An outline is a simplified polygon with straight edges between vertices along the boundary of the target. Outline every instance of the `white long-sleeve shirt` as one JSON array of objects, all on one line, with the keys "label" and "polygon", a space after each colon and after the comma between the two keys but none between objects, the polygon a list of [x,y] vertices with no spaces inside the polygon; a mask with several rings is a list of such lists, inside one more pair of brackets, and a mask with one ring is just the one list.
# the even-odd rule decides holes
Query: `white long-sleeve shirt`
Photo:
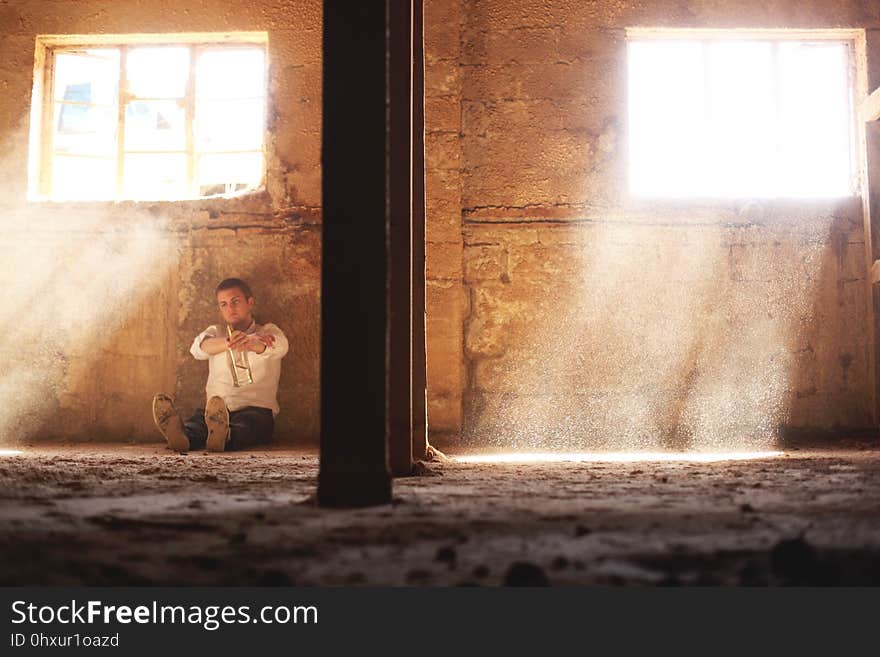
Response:
[{"label": "white long-sleeve shirt", "polygon": [[190,352],[196,360],[209,360],[209,372],[206,387],[206,399],[216,395],[224,399],[228,409],[232,411],[248,406],[271,408],[274,417],[281,411],[277,401],[277,392],[281,369],[281,359],[287,354],[289,346],[287,339],[279,327],[271,323],[260,325],[253,322],[244,333],[250,334],[257,333],[275,335],[274,345],[266,348],[261,355],[248,350],[247,355],[254,382],[241,387],[234,387],[226,351],[212,355],[202,350],[200,345],[205,338],[221,335],[219,327],[214,325],[208,327],[194,339]]}]

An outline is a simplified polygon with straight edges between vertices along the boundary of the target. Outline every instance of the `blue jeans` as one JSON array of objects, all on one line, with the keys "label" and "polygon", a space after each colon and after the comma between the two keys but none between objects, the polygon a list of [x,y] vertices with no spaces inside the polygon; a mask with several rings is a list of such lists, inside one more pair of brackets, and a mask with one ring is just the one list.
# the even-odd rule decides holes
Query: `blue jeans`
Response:
[{"label": "blue jeans", "polygon": [[[229,412],[230,424],[230,440],[225,450],[240,450],[271,442],[272,435],[274,430],[274,417],[271,409],[251,406]],[[204,416],[204,409],[199,408],[184,424],[184,431],[190,441],[190,449],[196,450],[205,448],[208,431]]]}]

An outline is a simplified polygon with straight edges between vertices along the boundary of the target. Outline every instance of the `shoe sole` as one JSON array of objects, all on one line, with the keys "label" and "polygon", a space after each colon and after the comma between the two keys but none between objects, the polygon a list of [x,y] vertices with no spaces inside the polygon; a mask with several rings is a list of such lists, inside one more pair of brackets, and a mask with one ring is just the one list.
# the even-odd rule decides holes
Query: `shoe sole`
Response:
[{"label": "shoe sole", "polygon": [[226,446],[229,434],[229,417],[228,410],[222,398],[215,396],[208,400],[205,411],[205,420],[208,430],[208,434],[206,442],[206,450],[212,452],[222,452],[226,450]]},{"label": "shoe sole", "polygon": [[159,394],[154,397],[152,405],[152,413],[155,424],[166,440],[168,447],[173,450],[181,453],[189,451],[190,443],[183,430],[182,422],[173,405],[172,401],[167,395]]}]

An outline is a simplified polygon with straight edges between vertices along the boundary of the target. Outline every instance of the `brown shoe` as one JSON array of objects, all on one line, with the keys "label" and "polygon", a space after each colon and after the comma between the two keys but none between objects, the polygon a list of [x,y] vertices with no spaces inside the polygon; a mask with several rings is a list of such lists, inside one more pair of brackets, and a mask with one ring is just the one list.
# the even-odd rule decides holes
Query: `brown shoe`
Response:
[{"label": "brown shoe", "polygon": [[152,413],[155,424],[166,440],[168,447],[173,450],[182,453],[187,452],[190,447],[189,440],[184,432],[182,423],[171,398],[163,393],[159,393],[153,398],[152,407]]},{"label": "brown shoe", "polygon": [[213,396],[208,400],[205,410],[205,421],[208,428],[208,434],[206,444],[207,451],[216,452],[220,452],[225,451],[229,438],[230,433],[229,428],[229,413],[224,401],[220,396]]}]

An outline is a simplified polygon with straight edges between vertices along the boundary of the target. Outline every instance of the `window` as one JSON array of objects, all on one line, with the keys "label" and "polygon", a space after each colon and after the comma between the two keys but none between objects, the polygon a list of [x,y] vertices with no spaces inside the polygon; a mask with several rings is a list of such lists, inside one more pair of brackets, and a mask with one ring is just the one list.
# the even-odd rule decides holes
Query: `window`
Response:
[{"label": "window", "polygon": [[122,37],[103,37],[97,42],[91,37],[38,38],[38,63],[42,63],[41,85],[35,86],[35,116],[40,127],[38,136],[32,131],[31,191],[33,197],[56,200],[178,200],[259,189],[264,177],[264,131],[266,107],[266,61],[265,36],[250,33],[237,39],[235,35],[196,35],[189,41],[162,42],[161,37],[146,34],[130,41]]},{"label": "window", "polygon": [[767,33],[701,35],[699,31],[661,36],[631,31],[628,46],[629,157],[630,190],[635,196],[668,197],[828,197],[853,195],[857,190],[853,105],[854,36]]}]

